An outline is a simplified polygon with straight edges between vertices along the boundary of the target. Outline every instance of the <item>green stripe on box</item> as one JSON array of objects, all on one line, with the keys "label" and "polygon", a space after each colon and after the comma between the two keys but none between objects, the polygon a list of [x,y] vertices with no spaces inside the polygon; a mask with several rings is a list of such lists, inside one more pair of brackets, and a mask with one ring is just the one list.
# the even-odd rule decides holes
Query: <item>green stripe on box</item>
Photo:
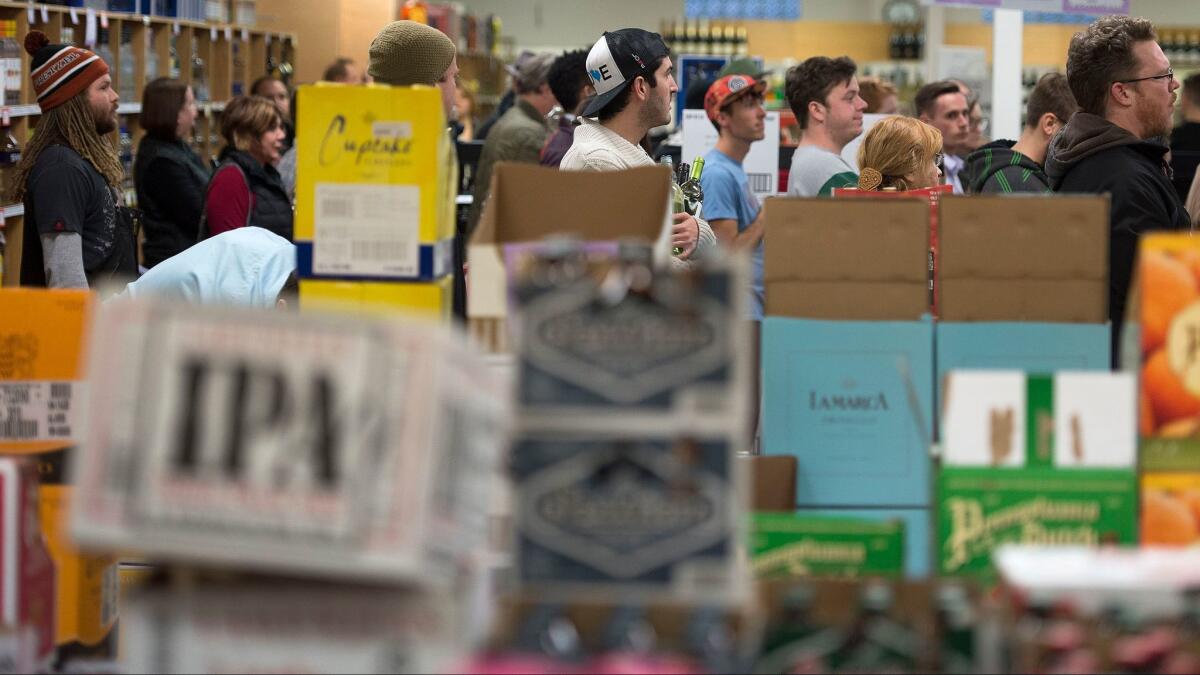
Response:
[{"label": "green stripe on box", "polygon": [[1027,396],[1026,411],[1027,415],[1026,446],[1026,468],[1048,468],[1054,466],[1054,392],[1053,375],[1028,375],[1027,380]]}]

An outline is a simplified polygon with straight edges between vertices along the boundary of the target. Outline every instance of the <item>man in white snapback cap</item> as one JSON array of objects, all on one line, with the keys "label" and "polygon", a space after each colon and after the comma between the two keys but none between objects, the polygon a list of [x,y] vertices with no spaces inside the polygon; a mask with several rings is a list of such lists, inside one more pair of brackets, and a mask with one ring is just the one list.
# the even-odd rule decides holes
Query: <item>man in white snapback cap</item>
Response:
[{"label": "man in white snapback cap", "polygon": [[[650,130],[671,121],[671,102],[678,90],[669,49],[658,34],[639,29],[628,28],[604,33],[591,49],[586,60],[587,71],[596,92],[583,111],[581,126],[576,129],[573,143],[560,164],[562,170],[612,171],[654,165],[653,160],[639,144]],[[679,258],[683,260],[699,258],[717,246],[717,240],[708,224],[685,213],[674,214],[672,245],[683,250]]]}]

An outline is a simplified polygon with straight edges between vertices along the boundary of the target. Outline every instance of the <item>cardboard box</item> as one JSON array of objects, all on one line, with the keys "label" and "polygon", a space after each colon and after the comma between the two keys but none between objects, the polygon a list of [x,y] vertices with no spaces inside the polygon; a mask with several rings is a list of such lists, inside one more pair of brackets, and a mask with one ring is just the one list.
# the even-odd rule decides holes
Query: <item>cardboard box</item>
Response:
[{"label": "cardboard box", "polygon": [[93,309],[93,296],[85,291],[30,289],[0,289],[0,394],[6,416],[0,436],[0,454],[32,456],[41,483],[38,489],[38,516],[42,535],[56,570],[56,642],[61,645],[81,644],[89,647],[105,643],[118,617],[116,559],[105,555],[83,555],[68,534],[65,514],[75,491],[65,480],[66,453],[82,437],[85,369],[84,351]]},{"label": "cardboard box", "polygon": [[940,204],[940,227],[939,318],[944,321],[1030,321],[1104,324],[1107,320],[1109,200],[1107,196],[1056,195],[1052,196],[946,197]]},{"label": "cardboard box", "polygon": [[854,200],[803,199],[770,199],[764,207],[771,231],[764,250],[765,311],[766,315],[818,319],[877,320],[912,321],[929,312],[928,274],[929,204],[920,200],[895,200],[862,198]]},{"label": "cardboard box", "polygon": [[298,273],[302,277],[368,281],[430,280],[450,274],[455,223],[457,164],[454,142],[447,131],[440,91],[435,87],[346,86],[323,83],[298,88],[298,106],[301,110],[296,142],[301,151],[297,168],[295,227]]},{"label": "cardboard box", "polygon": [[852,518],[881,524],[892,523],[901,523],[904,532],[903,572],[906,579],[921,580],[929,578],[934,573],[933,554],[933,513],[929,508],[908,509],[864,508],[808,509],[802,508],[795,511],[798,515],[806,517]]},{"label": "cardboard box", "polygon": [[940,574],[995,578],[991,554],[1000,544],[1075,545],[1129,544],[1136,540],[1138,504],[1137,493],[1133,378],[1123,373],[1061,373],[1051,376],[1028,375],[1018,371],[960,371],[949,375],[942,441],[942,466],[937,479],[938,567]]},{"label": "cardboard box", "polygon": [[733,445],[728,438],[684,438],[622,436],[611,434],[521,434],[510,447],[517,535],[515,564],[521,584],[542,597],[636,598],[639,602],[655,597],[723,604],[740,602],[746,597],[746,575],[739,565],[742,549],[743,465],[735,460]]},{"label": "cardboard box", "polygon": [[[925,507],[929,504],[931,463],[929,452],[933,427],[933,327],[931,321],[822,321],[768,316],[763,323],[763,444],[765,453],[793,455],[798,461],[797,500],[800,506]],[[920,296],[925,290],[918,284],[914,292]]]},{"label": "cardboard box", "polygon": [[996,369],[1005,370],[1017,369],[1032,373],[1050,373],[1058,371],[1106,371],[1110,368],[1111,332],[1107,324],[1008,322],[958,323],[941,321],[936,328],[937,377],[939,401],[943,400],[944,381],[947,374],[955,370]]},{"label": "cardboard box", "polygon": [[35,464],[27,460],[6,457],[0,459],[0,544],[4,548],[0,560],[0,624],[9,629],[32,631],[35,639],[30,655],[39,669],[49,667],[56,643],[56,616],[55,569],[40,530],[37,509],[37,481]]},{"label": "cardboard box", "polygon": [[[519,311],[517,399],[524,427],[542,430],[585,431],[619,428],[630,433],[669,434],[678,431],[747,437],[747,407],[750,401],[749,325],[741,319],[749,270],[737,260],[699,270],[655,271],[646,277],[644,286],[631,286],[624,280],[629,273],[627,263],[612,255],[586,258],[568,263],[546,261],[532,265],[514,281]],[[634,272],[649,270],[634,264]],[[579,275],[568,279],[569,269]]]},{"label": "cardboard box", "polygon": [[1196,358],[1200,335],[1200,242],[1190,235],[1152,234],[1142,238],[1134,276],[1137,281],[1131,291],[1126,329],[1126,357],[1123,366],[1129,369],[1138,368],[1140,382],[1139,421],[1143,455],[1156,465],[1171,464],[1175,470],[1200,471],[1200,415],[1200,370]]},{"label": "cardboard box", "polygon": [[784,577],[830,577],[857,578],[867,576],[901,576],[904,568],[904,527],[901,521],[893,521],[881,523],[856,518],[770,513],[752,514],[751,549],[751,566],[757,579]]},{"label": "cardboard box", "polygon": [[751,510],[758,512],[790,512],[796,507],[796,488],[797,460],[794,456],[779,455],[773,456],[755,455],[739,457],[739,461],[748,466],[748,472],[752,477],[753,492]]},{"label": "cardboard box", "polygon": [[[88,418],[106,422],[89,426],[73,467],[79,490],[71,514],[72,533],[82,546],[142,552],[162,559],[301,575],[428,584],[448,583],[487,541],[489,489],[508,428],[507,389],[481,360],[444,329],[418,321],[177,306],[159,301],[108,303],[97,317],[90,382],[114,396],[92,398]],[[127,372],[143,374],[131,384]]]},{"label": "cardboard box", "polygon": [[306,310],[311,308],[343,310],[347,309],[379,314],[389,314],[397,311],[442,321],[448,321],[451,313],[453,296],[453,277],[446,277],[438,281],[426,282],[371,282],[304,279],[299,284],[301,307]]},{"label": "cardboard box", "polygon": [[493,169],[490,195],[468,248],[469,271],[467,280],[468,314],[472,322],[502,319],[508,315],[506,274],[499,244],[537,241],[553,235],[569,235],[585,241],[609,241],[631,238],[654,242],[662,259],[669,255],[669,170],[659,166],[612,172],[567,172],[539,166],[501,162]]}]

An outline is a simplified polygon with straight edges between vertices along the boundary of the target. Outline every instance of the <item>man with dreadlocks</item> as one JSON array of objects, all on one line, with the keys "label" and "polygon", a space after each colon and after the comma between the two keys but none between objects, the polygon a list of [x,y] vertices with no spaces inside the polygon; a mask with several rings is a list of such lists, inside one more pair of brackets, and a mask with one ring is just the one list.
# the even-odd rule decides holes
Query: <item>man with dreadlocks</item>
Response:
[{"label": "man with dreadlocks", "polygon": [[136,247],[132,225],[120,209],[117,189],[124,174],[115,146],[103,137],[117,129],[117,96],[106,63],[91,51],[70,45],[52,45],[41,31],[30,31],[23,45],[31,57],[31,77],[42,117],[18,167],[15,198],[23,201],[25,208],[21,273],[21,285],[57,288],[84,288],[113,276],[137,276]]}]

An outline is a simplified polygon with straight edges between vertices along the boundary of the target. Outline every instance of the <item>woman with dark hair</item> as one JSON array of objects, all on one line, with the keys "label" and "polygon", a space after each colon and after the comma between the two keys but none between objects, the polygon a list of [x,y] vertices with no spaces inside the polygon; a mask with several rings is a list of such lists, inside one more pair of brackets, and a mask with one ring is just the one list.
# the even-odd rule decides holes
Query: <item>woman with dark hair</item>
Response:
[{"label": "woman with dark hair", "polygon": [[134,168],[135,185],[144,228],[143,263],[148,268],[187,249],[197,241],[197,228],[203,208],[205,187],[209,179],[209,171],[201,159],[190,149],[187,140],[191,137],[197,113],[195,98],[190,87],[178,79],[158,78],[147,85],[144,92],[141,124],[146,133],[139,145]]},{"label": "woman with dark hair", "polygon": [[229,102],[221,117],[221,133],[227,144],[220,157],[221,162],[208,188],[203,219],[202,236],[206,238],[230,230],[247,226],[262,227],[290,241],[293,237],[293,214],[291,200],[275,166],[281,158],[285,134],[281,113],[274,103],[267,99],[255,96],[238,96]]}]

